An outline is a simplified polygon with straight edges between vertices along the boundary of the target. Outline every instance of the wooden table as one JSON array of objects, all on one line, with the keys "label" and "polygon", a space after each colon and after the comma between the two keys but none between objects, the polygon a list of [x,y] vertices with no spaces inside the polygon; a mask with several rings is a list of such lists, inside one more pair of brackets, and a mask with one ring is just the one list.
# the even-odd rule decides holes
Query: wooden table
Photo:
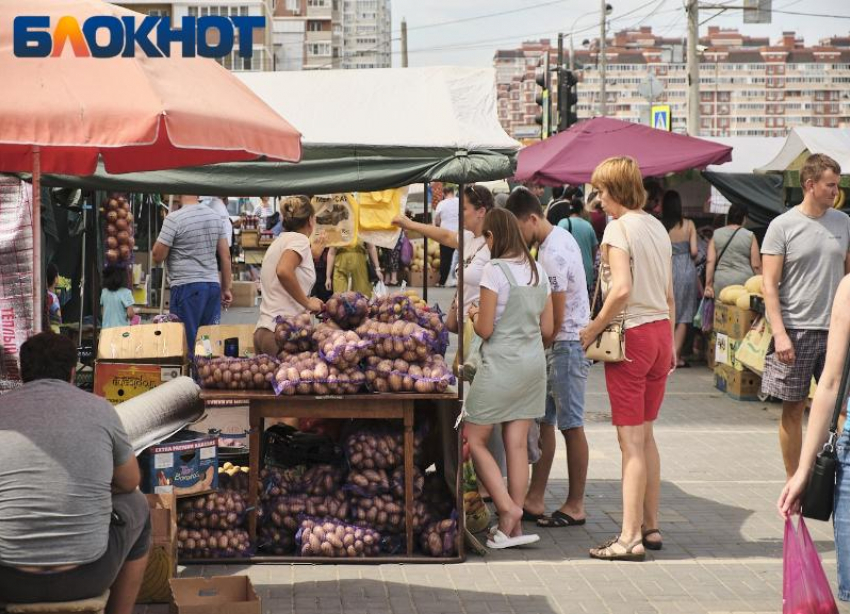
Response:
[{"label": "wooden table", "polygon": [[[404,449],[406,537],[407,556],[412,556],[414,551],[413,514],[414,434],[414,405],[416,400],[457,401],[456,393],[421,394],[417,393],[393,393],[317,396],[277,396],[269,391],[218,391],[206,390],[201,392],[201,399],[206,402],[241,401],[248,404],[250,425],[249,442],[249,534],[251,541],[255,544],[257,533],[258,486],[261,459],[260,452],[265,418],[308,418],[373,419],[378,420],[403,419],[404,437]],[[463,514],[463,508],[459,507],[458,514]],[[330,559],[341,563],[344,559]],[[320,562],[316,558],[310,561]],[[462,494],[458,499],[462,502]]]}]

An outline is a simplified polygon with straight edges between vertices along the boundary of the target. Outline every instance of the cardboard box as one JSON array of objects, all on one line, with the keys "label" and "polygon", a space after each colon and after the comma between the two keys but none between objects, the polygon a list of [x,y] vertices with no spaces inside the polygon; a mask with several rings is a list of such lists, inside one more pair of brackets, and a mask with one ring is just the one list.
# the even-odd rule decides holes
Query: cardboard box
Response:
[{"label": "cardboard box", "polygon": [[205,416],[199,421],[192,425],[193,430],[207,434],[210,430],[218,431],[219,446],[237,447],[248,448],[248,435],[250,431],[249,411],[247,404],[234,406],[212,406],[208,402]]},{"label": "cardboard box", "polygon": [[757,401],[761,385],[761,377],[748,370],[737,370],[729,366],[718,364],[714,371],[715,383],[716,388],[724,392],[734,399],[742,401]]},{"label": "cardboard box", "polygon": [[239,356],[250,356],[254,355],[253,337],[256,326],[252,323],[242,325],[217,325],[200,327],[197,334],[195,348],[195,355],[218,357],[224,355],[224,339],[239,338]]},{"label": "cardboard box", "polygon": [[217,576],[209,578],[181,578],[171,580],[171,614],[262,614],[261,600],[257,595],[248,576],[239,576],[221,577]]},{"label": "cardboard box", "polygon": [[233,301],[231,307],[255,307],[258,295],[258,291],[256,282],[250,281],[234,281],[232,284]]},{"label": "cardboard box", "polygon": [[169,603],[171,595],[169,582],[176,577],[177,569],[177,524],[176,499],[173,494],[146,495],[150,506],[151,522],[151,548],[141,588],[137,598],[137,603]]},{"label": "cardboard box", "polygon": [[104,398],[114,405],[119,404],[146,392],[164,383],[187,373],[187,365],[171,365],[149,364],[117,363],[102,361],[97,361],[94,370],[94,394]]},{"label": "cardboard box", "polygon": [[739,309],[738,307],[724,304],[719,301],[715,301],[714,324],[714,332],[726,334],[732,340],[742,340],[750,330],[754,320],[758,314],[752,311]]},{"label": "cardboard box", "polygon": [[99,341],[97,358],[104,361],[117,362],[183,364],[187,356],[187,344],[184,326],[182,323],[165,323],[161,324],[147,324],[135,326],[107,328],[101,331]]},{"label": "cardboard box", "polygon": [[183,430],[160,444],[148,448],[139,458],[139,463],[142,470],[142,492],[154,494],[173,494],[178,497],[197,495],[215,491],[218,485],[217,437],[198,432]]},{"label": "cardboard box", "polygon": [[[413,287],[419,288],[424,286],[424,275],[422,271],[415,272],[411,271],[409,275],[410,279],[408,284]],[[428,287],[436,287],[439,280],[439,271],[429,270],[428,273]]]},{"label": "cardboard box", "polygon": [[715,333],[715,364],[728,366],[740,371],[744,369],[744,365],[737,360],[736,354],[744,340],[733,340],[724,333]]},{"label": "cardboard box", "polygon": [[241,246],[244,248],[255,248],[259,247],[259,230],[241,230]]},{"label": "cardboard box", "polygon": [[735,354],[737,361],[746,368],[760,375],[763,374],[766,354],[772,339],[772,331],[769,324],[765,318],[759,318],[753,326],[753,327],[747,334]]}]

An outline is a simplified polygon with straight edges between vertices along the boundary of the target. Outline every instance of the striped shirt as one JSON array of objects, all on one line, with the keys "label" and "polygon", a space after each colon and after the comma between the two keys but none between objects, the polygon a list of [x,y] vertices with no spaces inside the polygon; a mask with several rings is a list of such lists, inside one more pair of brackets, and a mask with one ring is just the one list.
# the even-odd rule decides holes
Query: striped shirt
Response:
[{"label": "striped shirt", "polygon": [[226,238],[221,219],[217,213],[204,206],[191,204],[169,214],[165,219],[157,241],[170,248],[167,261],[169,282],[172,287],[193,283],[209,282],[216,283],[220,282],[216,258],[218,240]]}]

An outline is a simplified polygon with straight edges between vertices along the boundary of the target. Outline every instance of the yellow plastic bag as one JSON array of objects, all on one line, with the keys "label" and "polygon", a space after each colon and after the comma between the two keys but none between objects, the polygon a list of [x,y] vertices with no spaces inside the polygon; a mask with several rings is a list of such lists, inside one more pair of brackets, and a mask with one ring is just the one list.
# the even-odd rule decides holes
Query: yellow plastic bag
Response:
[{"label": "yellow plastic bag", "polygon": [[359,214],[359,225],[362,230],[396,230],[392,223],[393,218],[402,213],[402,200],[407,188],[399,188],[374,192],[362,192],[358,194]]},{"label": "yellow plastic bag", "polygon": [[358,233],[358,201],[350,194],[336,194],[330,195],[314,196],[311,202],[316,215],[316,223],[311,240],[311,244],[316,236],[322,232],[326,233],[326,247],[348,247],[356,244]]}]

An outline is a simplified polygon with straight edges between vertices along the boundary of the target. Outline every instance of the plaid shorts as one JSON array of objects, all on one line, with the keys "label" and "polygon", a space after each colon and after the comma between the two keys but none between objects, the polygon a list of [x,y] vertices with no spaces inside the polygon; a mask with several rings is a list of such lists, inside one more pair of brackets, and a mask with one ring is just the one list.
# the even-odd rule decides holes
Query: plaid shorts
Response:
[{"label": "plaid shorts", "polygon": [[795,362],[790,365],[780,362],[775,352],[774,342],[771,341],[766,355],[764,372],[761,387],[762,393],[787,401],[800,401],[808,398],[812,376],[818,381],[824,368],[826,354],[828,331],[824,330],[787,330],[795,352]]}]

